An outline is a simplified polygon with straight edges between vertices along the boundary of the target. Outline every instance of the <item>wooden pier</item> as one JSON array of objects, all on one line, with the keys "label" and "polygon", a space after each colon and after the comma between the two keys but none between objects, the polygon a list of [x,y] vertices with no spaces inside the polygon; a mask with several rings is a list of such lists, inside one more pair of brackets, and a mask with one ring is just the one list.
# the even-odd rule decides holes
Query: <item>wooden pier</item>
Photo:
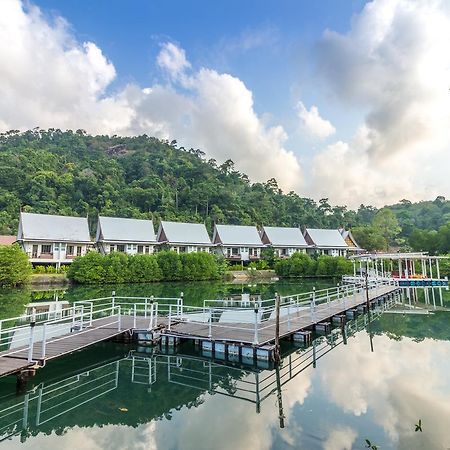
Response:
[{"label": "wooden pier", "polygon": [[174,346],[183,340],[191,340],[212,354],[235,355],[251,359],[273,360],[278,316],[279,338],[308,339],[309,330],[327,333],[332,325],[345,323],[346,317],[354,317],[365,310],[366,306],[393,300],[399,293],[399,287],[393,282],[377,282],[371,284],[367,292],[361,285],[351,285],[300,294],[253,302],[230,303],[224,300],[205,301],[203,307],[192,307],[184,305],[182,296],[168,299],[127,297],[111,297],[74,302],[72,307],[60,313],[40,313],[0,321],[0,377],[11,374],[29,375],[48,361],[82,349],[99,342],[117,338],[127,340],[134,339],[154,343],[158,341],[167,346]]}]

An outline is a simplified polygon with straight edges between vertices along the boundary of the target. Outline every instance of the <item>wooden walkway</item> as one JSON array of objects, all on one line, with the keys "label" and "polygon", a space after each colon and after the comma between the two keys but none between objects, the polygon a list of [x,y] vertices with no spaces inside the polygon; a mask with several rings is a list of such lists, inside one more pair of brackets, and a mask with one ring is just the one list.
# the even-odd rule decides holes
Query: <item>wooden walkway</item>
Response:
[{"label": "wooden walkway", "polygon": [[[119,331],[117,324],[111,324],[111,316],[96,320],[95,326],[91,327],[87,327],[80,331],[76,332],[70,332],[47,340],[44,360],[38,357],[42,352],[42,342],[35,342],[33,346],[33,355],[34,362],[28,362],[29,346],[24,346],[14,349],[14,353],[10,350],[0,352],[0,377],[16,373],[28,369],[33,368],[36,364],[42,366],[45,361],[51,360],[82,349],[95,344],[99,342],[108,340],[114,337],[133,330],[134,326],[134,318],[127,315],[121,315],[121,328]],[[146,328],[149,320],[142,317],[136,317],[136,328]]]},{"label": "wooden walkway", "polygon": [[[70,323],[63,324],[66,328],[60,329],[57,336],[50,337],[56,330],[52,327],[54,322],[36,324],[34,331],[35,340],[32,349],[32,362],[28,361],[30,350],[27,339],[20,333],[32,333],[29,327],[18,327],[16,331],[11,331],[12,340],[7,350],[0,352],[0,377],[44,366],[45,362],[78,351],[101,341],[105,341],[127,332],[138,331],[146,332],[150,326],[149,317],[126,315],[120,315],[120,329],[118,322],[119,315],[113,314],[106,317],[95,319],[89,327],[85,325],[90,322],[84,322],[82,331],[72,331]],[[171,319],[166,316],[157,316],[157,328],[163,335],[188,339],[196,339],[261,346],[271,343],[275,340],[275,319],[271,316],[269,320],[260,321],[255,324],[250,321],[240,323],[238,315],[223,321],[213,322],[198,320],[199,314],[185,313]],[[314,308],[293,306],[288,317],[285,313],[280,319],[280,337],[284,337],[331,319],[332,317],[366,303],[365,292],[319,304]],[[370,301],[399,290],[397,286],[384,285],[368,291]],[[226,313],[242,312],[242,308],[230,308]],[[249,309],[243,312],[252,314],[253,310]],[[1,332],[8,333],[8,329]]]},{"label": "wooden walkway", "polygon": [[[216,341],[244,343],[247,344],[254,344],[255,332],[255,325],[249,322],[241,323],[231,323],[221,322],[209,324],[210,323],[188,322],[173,323],[170,332],[166,330],[163,333],[182,338],[201,339],[210,339]],[[300,310],[290,315],[289,322],[284,315],[280,320],[280,338],[285,337],[297,332],[308,328],[318,323],[330,320],[334,316],[345,313],[345,311],[349,310],[366,303],[365,292],[364,295],[346,297],[344,301],[340,300],[335,300],[330,302],[317,305],[312,316],[310,308]],[[258,325],[258,345],[264,345],[274,341],[276,324],[274,318],[263,322]],[[369,300],[371,301],[377,298],[394,292],[398,290],[398,286],[381,286],[377,292],[374,290],[369,291]]]}]

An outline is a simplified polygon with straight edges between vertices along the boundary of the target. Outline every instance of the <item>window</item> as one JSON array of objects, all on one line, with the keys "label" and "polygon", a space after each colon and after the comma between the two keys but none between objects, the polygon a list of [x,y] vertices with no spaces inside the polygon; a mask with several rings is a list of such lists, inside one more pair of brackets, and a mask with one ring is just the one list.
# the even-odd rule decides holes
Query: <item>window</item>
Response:
[{"label": "window", "polygon": [[123,244],[117,244],[116,247],[116,251],[121,252],[125,252],[125,245]]},{"label": "window", "polygon": [[235,247],[234,246],[231,250],[231,255],[234,256],[238,256],[239,254],[239,248]]},{"label": "window", "polygon": [[82,246],[77,246],[77,256],[81,256],[82,250]]},{"label": "window", "polygon": [[67,248],[67,255],[69,256],[73,256],[74,254],[74,246],[72,245],[68,245]]},{"label": "window", "polygon": [[54,251],[57,252],[59,251],[59,243],[55,243],[54,246]]},{"label": "window", "polygon": [[149,246],[145,246],[145,252],[146,254],[150,254],[151,252],[151,247]]},{"label": "window", "polygon": [[137,248],[137,253],[141,254],[144,253],[144,246],[140,245],[138,245]]},{"label": "window", "polygon": [[179,253],[186,253],[187,251],[187,247],[181,246],[183,247],[179,247]]},{"label": "window", "polygon": [[52,246],[49,244],[43,244],[41,247],[41,253],[51,254],[52,252]]}]

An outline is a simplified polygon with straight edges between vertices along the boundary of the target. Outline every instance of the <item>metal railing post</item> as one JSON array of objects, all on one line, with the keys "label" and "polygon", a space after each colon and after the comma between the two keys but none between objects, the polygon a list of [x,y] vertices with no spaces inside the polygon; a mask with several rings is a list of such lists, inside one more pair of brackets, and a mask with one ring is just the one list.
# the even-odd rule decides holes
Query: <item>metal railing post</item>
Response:
[{"label": "metal railing post", "polygon": [[43,359],[45,358],[46,348],[46,339],[47,323],[44,323],[43,328],[42,346],[42,351],[41,358]]},{"label": "metal railing post", "polygon": [[89,326],[92,327],[93,315],[93,303],[91,300],[90,305],[90,317]]},{"label": "metal railing post", "polygon": [[148,300],[149,299],[145,298],[144,303],[144,318],[147,318],[147,314]]},{"label": "metal railing post", "polygon": [[254,320],[254,339],[253,343],[256,345],[260,344],[259,343],[258,336],[258,305],[257,307],[255,303],[255,307],[254,312],[255,313]]},{"label": "metal railing post", "polygon": [[29,340],[28,359],[27,357],[28,362],[32,362],[33,361],[33,357],[34,337],[34,332],[36,321],[35,323],[35,320],[30,323],[30,335]]},{"label": "metal railing post", "polygon": [[212,338],[212,310],[210,306],[209,309],[209,328],[208,337],[211,338]]},{"label": "metal railing post", "polygon": [[180,315],[184,314],[183,313],[184,307],[184,292],[181,292],[180,295]]},{"label": "metal railing post", "polygon": [[76,321],[75,319],[76,309],[75,305],[73,305],[72,310],[72,329],[71,331],[73,332],[75,328],[75,321]]},{"label": "metal railing post", "polygon": [[154,313],[154,305],[153,300],[151,300],[150,309],[150,320],[149,325],[150,323],[149,330],[151,330],[153,329]]},{"label": "metal railing post", "polygon": [[111,298],[111,304],[114,311],[115,303],[115,298],[116,294],[115,291],[112,291]]},{"label": "metal railing post", "polygon": [[122,316],[121,313],[121,309],[120,304],[117,308],[118,312],[118,331],[120,332],[122,328],[121,325]]},{"label": "metal railing post", "polygon": [[83,322],[84,315],[84,305],[81,305],[81,309],[80,324],[80,330],[83,330],[83,325],[84,320]]}]

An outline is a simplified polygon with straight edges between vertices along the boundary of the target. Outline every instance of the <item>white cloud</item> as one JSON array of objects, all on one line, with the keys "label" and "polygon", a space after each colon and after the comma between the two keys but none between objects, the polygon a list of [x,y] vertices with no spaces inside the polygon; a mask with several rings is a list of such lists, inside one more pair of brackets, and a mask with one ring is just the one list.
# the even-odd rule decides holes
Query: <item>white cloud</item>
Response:
[{"label": "white cloud", "polygon": [[300,127],[302,132],[311,137],[321,139],[325,139],[335,133],[336,129],[331,123],[331,122],[321,117],[318,110],[317,106],[313,106],[308,110],[303,103],[299,100],[297,107],[298,116],[300,120]]},{"label": "white cloud", "polygon": [[162,43],[161,50],[157,57],[157,62],[160,67],[168,72],[173,78],[177,78],[181,74],[188,68],[192,66],[186,58],[185,51],[181,48],[170,42]]},{"label": "white cloud", "polygon": [[[440,180],[437,187],[433,170],[423,170],[431,164],[436,170],[442,163],[448,167],[450,160],[448,150],[450,143],[449,123],[450,119],[449,83],[450,77],[450,55],[445,47],[450,40],[450,15],[445,3],[437,1],[375,0],[365,6],[362,12],[353,19],[351,30],[346,35],[326,30],[317,50],[319,74],[324,78],[327,87],[341,103],[342,108],[355,108],[366,111],[363,122],[353,142],[336,144],[325,149],[316,157],[314,165],[315,177],[310,188],[313,193],[320,188],[326,190],[334,201],[347,202],[354,206],[360,202],[372,202],[379,205],[406,197],[412,200],[431,196],[436,189],[445,195],[450,192],[449,179]],[[362,131],[364,139],[359,139]]]},{"label": "white cloud", "polygon": [[323,446],[324,450],[352,450],[355,441],[357,437],[356,431],[349,427],[337,427],[339,428],[332,429],[330,433]]},{"label": "white cloud", "polygon": [[70,32],[65,21],[59,18],[53,23],[48,22],[36,7],[24,8],[20,0],[3,0],[0,4],[0,59],[7,62],[0,66],[0,124],[2,129],[57,128],[81,128],[93,133],[126,134],[144,133],[167,139],[175,139],[186,147],[200,148],[220,161],[230,158],[235,161],[237,169],[247,173],[254,181],[264,181],[275,176],[283,189],[295,189],[300,186],[302,177],[299,164],[295,156],[284,147],[287,136],[282,126],[268,126],[254,111],[252,93],[241,80],[231,75],[204,68],[187,72],[191,67],[183,49],[170,42],[162,44],[157,60],[158,66],[169,74],[168,84],[145,86],[129,85],[115,93],[108,93],[107,89],[116,75],[114,66],[93,42],[78,43]]}]

